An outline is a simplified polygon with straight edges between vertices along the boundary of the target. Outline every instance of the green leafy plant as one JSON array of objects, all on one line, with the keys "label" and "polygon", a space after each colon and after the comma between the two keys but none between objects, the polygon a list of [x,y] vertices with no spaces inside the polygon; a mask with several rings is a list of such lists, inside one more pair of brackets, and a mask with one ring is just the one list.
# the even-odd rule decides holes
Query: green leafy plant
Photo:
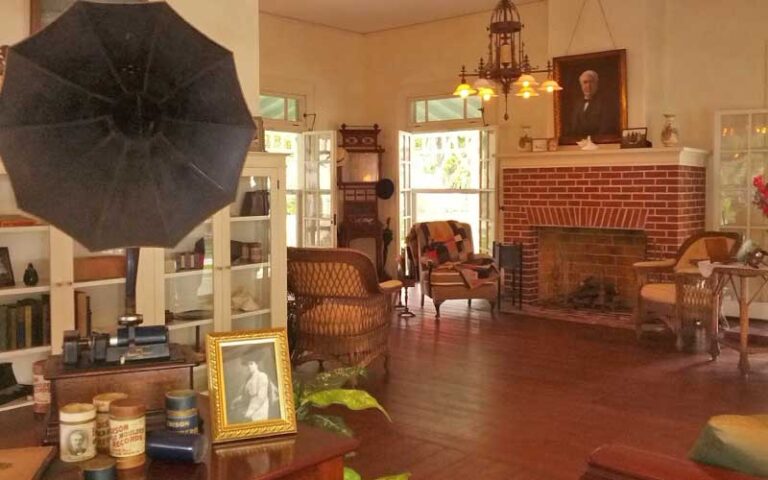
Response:
[{"label": "green leafy plant", "polygon": [[[357,472],[350,468],[344,466],[344,480],[362,480],[362,478]],[[395,475],[380,477],[374,480],[407,480],[411,477],[410,473],[404,473]]]},{"label": "green leafy plant", "polygon": [[[349,382],[365,376],[366,370],[361,367],[344,367],[325,372],[320,372],[309,378],[304,377],[296,372],[293,376],[293,386],[297,420],[309,424],[337,433],[351,437],[353,433],[342,417],[318,412],[317,409],[323,409],[332,405],[340,405],[352,410],[377,409],[391,422],[390,416],[374,397],[364,390],[352,388],[342,388]],[[362,480],[360,475],[349,467],[344,467],[344,480]],[[376,480],[406,480],[411,477],[409,473],[383,477]]]}]

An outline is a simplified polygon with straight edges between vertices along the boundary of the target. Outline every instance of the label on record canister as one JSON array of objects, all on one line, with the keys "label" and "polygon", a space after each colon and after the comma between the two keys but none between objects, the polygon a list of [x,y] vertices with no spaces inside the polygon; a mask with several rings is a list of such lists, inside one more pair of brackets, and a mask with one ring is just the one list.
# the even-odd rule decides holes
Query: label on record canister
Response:
[{"label": "label on record canister", "polygon": [[145,417],[141,416],[137,418],[127,419],[117,419],[113,416],[109,419],[110,427],[110,455],[114,457],[128,457],[143,454],[145,450]]},{"label": "label on record canister", "polygon": [[183,411],[168,411],[166,418],[166,429],[173,432],[189,434],[198,433],[198,413],[196,408]]},{"label": "label on record canister", "polygon": [[59,410],[59,416],[60,422],[59,426],[60,442],[59,449],[60,459],[64,462],[77,462],[91,459],[96,455],[95,440],[95,423],[96,409],[92,404],[74,403],[66,405]]},{"label": "label on record canister", "polygon": [[50,381],[46,380],[43,374],[33,374],[33,397],[35,405],[49,405],[51,401],[50,388]]}]

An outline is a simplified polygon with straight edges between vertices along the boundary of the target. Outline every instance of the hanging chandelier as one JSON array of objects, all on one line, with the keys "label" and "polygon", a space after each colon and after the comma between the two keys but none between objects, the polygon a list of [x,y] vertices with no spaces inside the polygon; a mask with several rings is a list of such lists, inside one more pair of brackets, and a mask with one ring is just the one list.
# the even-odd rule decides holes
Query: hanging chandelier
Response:
[{"label": "hanging chandelier", "polygon": [[[493,12],[488,30],[489,43],[487,59],[481,58],[477,69],[470,74],[462,64],[460,75],[460,82],[453,94],[464,98],[476,94],[485,102],[497,96],[499,89],[505,96],[505,112],[504,119],[508,121],[508,97],[514,87],[517,91],[514,95],[527,99],[531,97],[539,96],[539,91],[550,93],[563,89],[552,77],[552,65],[548,60],[546,70],[531,66],[521,38],[522,25],[517,7],[509,0],[500,0]],[[547,73],[547,79],[541,84],[533,77],[532,73]],[[467,82],[468,78],[478,77],[471,85]]]}]

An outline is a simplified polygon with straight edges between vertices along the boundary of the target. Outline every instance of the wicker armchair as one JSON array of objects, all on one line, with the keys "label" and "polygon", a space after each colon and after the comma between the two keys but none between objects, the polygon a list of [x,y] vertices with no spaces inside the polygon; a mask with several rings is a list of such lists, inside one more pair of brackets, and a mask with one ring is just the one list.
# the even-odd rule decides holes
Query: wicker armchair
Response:
[{"label": "wicker armchair", "polygon": [[378,283],[376,271],[370,259],[361,252],[349,249],[288,248],[288,289],[296,298],[296,345],[291,355],[295,365],[310,361],[336,361],[344,365],[366,367],[379,356],[383,356],[385,371],[388,366],[388,341],[392,304],[392,291],[400,287],[389,282],[386,289]]},{"label": "wicker armchair", "polygon": [[699,322],[707,327],[709,336],[717,335],[711,320],[716,302],[712,292],[712,280],[701,277],[695,261],[711,259],[707,247],[707,242],[721,240],[724,244],[729,258],[733,258],[741,245],[741,238],[739,234],[730,232],[701,232],[688,238],[680,247],[675,258],[655,261],[638,262],[633,265],[637,277],[638,295],[634,315],[638,338],[642,333],[647,318],[652,316],[663,321],[677,337],[676,344],[679,351],[683,348],[683,330]]}]

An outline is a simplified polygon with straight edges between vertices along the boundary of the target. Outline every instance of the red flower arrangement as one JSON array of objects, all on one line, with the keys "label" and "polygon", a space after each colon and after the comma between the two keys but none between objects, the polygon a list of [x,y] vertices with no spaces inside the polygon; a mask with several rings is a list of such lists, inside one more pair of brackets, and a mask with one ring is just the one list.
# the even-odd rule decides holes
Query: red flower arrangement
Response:
[{"label": "red flower arrangement", "polygon": [[756,191],[754,196],[753,203],[760,208],[764,215],[768,217],[768,187],[765,182],[764,176],[761,174],[757,174],[753,179],[753,185]]}]

